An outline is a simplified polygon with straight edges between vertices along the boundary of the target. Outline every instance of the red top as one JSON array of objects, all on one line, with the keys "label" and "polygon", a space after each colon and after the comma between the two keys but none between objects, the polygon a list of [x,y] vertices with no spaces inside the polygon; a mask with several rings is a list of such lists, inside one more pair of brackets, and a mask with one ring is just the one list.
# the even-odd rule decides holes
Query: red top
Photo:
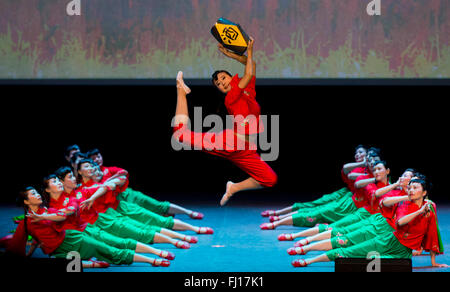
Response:
[{"label": "red top", "polygon": [[[369,204],[366,193],[365,188],[354,188],[352,199],[354,202],[357,208],[361,208]],[[361,180],[363,180],[373,178],[373,176],[372,174],[368,174],[366,175],[362,175],[358,177],[355,181],[355,183]]]},{"label": "red top", "polygon": [[[7,251],[20,255],[25,256],[27,239],[28,239],[28,234],[40,243],[42,251],[46,254],[51,254],[61,245],[65,237],[65,231],[58,230],[55,226],[55,222],[48,220],[43,220],[32,223],[30,218],[27,217],[20,222],[12,239],[7,242]],[[39,208],[37,214],[54,214],[48,212],[47,208]],[[24,220],[27,220],[27,233],[25,230]],[[57,213],[58,216],[65,216],[61,213]]]},{"label": "red top", "polygon": [[[77,189],[72,191],[69,195],[71,197],[75,198],[79,204],[87,199],[93,195],[98,189],[99,188],[95,188],[87,189],[81,187]],[[88,208],[90,209],[85,208],[83,209],[79,208],[79,212],[80,222],[86,222],[92,224],[93,224],[97,221],[98,217],[98,213],[94,207]]]},{"label": "red top", "polygon": [[[117,174],[125,174],[127,173],[124,169],[117,167],[110,167],[100,166],[100,169],[103,173],[102,183],[108,179],[113,176]],[[128,173],[127,175],[128,178]]]},{"label": "red top", "polygon": [[355,181],[348,178],[348,175],[352,173],[362,173],[366,174],[368,173],[368,169],[365,167],[358,167],[354,169],[346,175],[345,174],[342,168],[341,173],[341,177],[344,182],[352,193],[356,192],[355,191],[355,189],[354,185]]},{"label": "red top", "polygon": [[390,197],[405,196],[408,194],[402,189],[395,189],[387,193],[378,200],[378,207],[382,216],[385,217],[387,221],[391,227],[396,228],[395,218],[396,216],[395,214],[396,208],[391,207],[387,207],[383,205],[383,201],[384,199]]},{"label": "red top", "polygon": [[364,193],[366,197],[366,200],[367,204],[363,207],[371,214],[381,213],[381,209],[379,205],[380,200],[389,195],[390,196],[395,195],[395,193],[390,194],[390,192],[380,197],[376,198],[375,195],[376,191],[381,188],[388,186],[390,184],[385,184],[382,182],[375,182],[377,183],[372,183],[363,188]]},{"label": "red top", "polygon": [[87,223],[83,221],[81,217],[80,218],[79,201],[75,197],[71,197],[68,193],[63,192],[57,201],[51,197],[49,205],[51,211],[61,212],[70,211],[74,211],[73,215],[67,215],[66,221],[55,222],[55,228],[59,230],[65,230],[70,229],[74,230],[83,231],[86,227]]},{"label": "red top", "polygon": [[[113,191],[107,191],[104,195],[94,201],[93,208],[99,213],[104,213],[109,208],[117,209],[119,202],[116,198],[118,194],[124,191],[128,186],[129,182],[127,178],[124,185],[119,187],[119,186]],[[81,188],[87,190],[92,190],[85,195],[87,195],[86,199],[90,198],[101,186],[105,179],[101,179],[103,180],[99,183],[95,183],[94,181],[90,180],[86,183],[83,182]]]},{"label": "red top", "polygon": [[[437,227],[437,219],[435,215],[432,211],[424,213],[419,215],[407,224],[402,226],[398,226],[397,223],[399,219],[420,209],[421,208],[411,201],[403,201],[391,207],[391,214],[394,215],[390,218],[386,218],[389,224],[397,230],[393,233],[401,244],[414,250],[419,250],[422,248],[426,251],[434,251],[439,254],[443,252],[439,249],[439,241]],[[434,202],[433,204],[434,208],[436,208]]]},{"label": "red top", "polygon": [[242,89],[238,86],[241,79],[238,75],[235,75],[230,82],[231,89],[227,94],[225,98],[225,105],[229,114],[234,116],[235,132],[244,135],[248,135],[260,133],[264,131],[264,127],[262,122],[260,122],[260,107],[256,100],[255,83],[256,79],[254,75],[246,88]]}]

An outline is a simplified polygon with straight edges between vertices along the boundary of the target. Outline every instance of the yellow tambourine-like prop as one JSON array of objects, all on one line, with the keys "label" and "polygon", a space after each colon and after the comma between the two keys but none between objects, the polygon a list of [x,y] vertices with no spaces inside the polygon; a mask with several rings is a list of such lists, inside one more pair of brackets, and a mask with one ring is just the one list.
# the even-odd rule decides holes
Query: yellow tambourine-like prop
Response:
[{"label": "yellow tambourine-like prop", "polygon": [[211,31],[212,34],[217,40],[220,43],[226,48],[236,53],[236,54],[243,55],[247,49],[249,40],[250,39],[246,33],[243,30],[240,25],[232,22],[221,17],[212,28]]}]

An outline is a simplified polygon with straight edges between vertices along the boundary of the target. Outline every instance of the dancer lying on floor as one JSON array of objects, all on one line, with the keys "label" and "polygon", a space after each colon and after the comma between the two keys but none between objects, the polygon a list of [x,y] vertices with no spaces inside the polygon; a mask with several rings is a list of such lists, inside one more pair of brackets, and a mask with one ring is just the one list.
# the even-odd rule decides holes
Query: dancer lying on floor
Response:
[{"label": "dancer lying on floor", "polygon": [[148,263],[154,266],[168,267],[171,261],[151,258],[144,256],[138,253],[147,253],[151,251],[151,247],[131,239],[123,239],[111,236],[109,238],[109,243],[99,241],[88,234],[77,230],[59,230],[55,226],[55,222],[66,220],[66,216],[63,212],[52,213],[46,208],[42,206],[42,199],[39,193],[33,187],[29,187],[19,194],[19,200],[23,205],[26,217],[19,225],[12,239],[7,242],[7,251],[16,254],[25,256],[28,233],[37,241],[44,253],[57,258],[66,258],[67,254],[71,252],[78,252],[83,260],[87,260],[94,257],[105,262],[118,265],[125,264],[129,265],[135,262],[143,262]]},{"label": "dancer lying on floor", "polygon": [[315,208],[340,199],[347,194],[353,189],[354,179],[349,181],[348,175],[351,174],[363,175],[367,173],[366,157],[367,151],[365,147],[360,145],[355,148],[355,163],[349,163],[344,165],[341,174],[343,180],[346,184],[346,187],[340,189],[330,194],[324,195],[318,199],[310,202],[296,203],[288,207],[278,210],[267,210],[262,212],[261,215],[264,217],[270,217],[270,222],[278,221],[285,218],[293,215],[299,210],[307,210],[313,208]]},{"label": "dancer lying on floor", "polygon": [[[76,183],[73,175],[70,169],[61,168],[57,173],[64,179],[62,180],[52,174],[44,180],[44,201],[49,201],[48,206],[54,210],[64,212],[67,218],[63,223],[64,228],[75,229],[79,230],[79,226],[87,226],[91,229],[101,230],[116,236],[123,238],[130,238],[147,244],[160,243],[168,243],[180,248],[186,249],[190,247],[188,243],[197,243],[197,238],[188,236],[157,226],[145,225],[120,214],[113,209],[108,210],[104,213],[97,213],[94,208],[80,208],[80,205],[84,205],[87,196],[96,196],[107,193],[104,187],[89,190],[89,191],[79,190],[81,191],[74,190]],[[159,255],[158,250],[155,254]]]},{"label": "dancer lying on floor", "polygon": [[360,229],[342,236],[319,242],[310,246],[300,247],[304,254],[311,250],[323,250],[327,252],[316,257],[296,260],[291,263],[295,267],[304,267],[314,263],[332,261],[339,257],[348,258],[366,258],[368,254],[375,251],[383,258],[412,258],[412,250],[422,248],[430,253],[432,267],[448,267],[447,265],[436,263],[436,255],[442,254],[444,250],[439,234],[435,205],[431,202],[424,199],[427,194],[427,183],[422,180],[415,179],[411,181],[407,196],[386,198],[380,203],[390,209],[391,217],[387,220],[380,216],[381,220],[377,222],[373,221],[369,224],[367,220],[360,225]]},{"label": "dancer lying on floor", "polygon": [[260,117],[260,107],[256,100],[255,81],[256,67],[253,57],[253,39],[250,40],[248,48],[248,56],[240,56],[228,51],[219,45],[219,50],[227,56],[240,62],[245,65],[245,72],[243,77],[233,76],[224,70],[215,72],[213,76],[213,83],[222,93],[226,94],[225,105],[229,114],[233,116],[235,129],[226,129],[218,133],[196,133],[188,130],[189,117],[188,106],[186,97],[191,91],[185,84],[183,80],[183,73],[179,72],[177,76],[177,103],[173,126],[174,130],[173,137],[178,141],[195,149],[200,149],[207,153],[228,159],[251,177],[238,183],[228,182],[226,186],[226,190],[220,202],[221,206],[225,205],[232,196],[238,192],[248,190],[259,189],[265,187],[273,187],[277,181],[277,176],[267,163],[262,160],[256,149],[256,135],[262,131],[263,127]]},{"label": "dancer lying on floor", "polygon": [[[83,205],[91,206],[99,213],[113,212],[114,210],[125,216],[150,226],[153,225],[179,231],[191,230],[199,234],[213,234],[213,230],[208,227],[197,227],[172,217],[164,217],[132,203],[117,199],[123,190],[127,188],[128,183],[128,179],[123,177],[119,177],[108,181],[108,186],[105,186],[110,189],[99,198],[93,196],[87,198]],[[101,186],[93,180],[96,171],[93,160],[85,159],[79,162],[78,166],[81,184],[80,189],[84,189],[88,190],[96,186]],[[115,188],[109,185],[115,181]]]},{"label": "dancer lying on floor", "polygon": [[[367,204],[366,197],[363,191],[357,189],[364,187],[371,182],[373,182],[373,173],[375,165],[378,162],[373,161],[374,157],[370,157],[369,170],[369,174],[367,175],[359,176],[355,183],[355,191],[347,195],[336,201],[318,207],[311,210],[299,212],[283,219],[272,223],[264,223],[259,227],[264,230],[270,230],[282,225],[291,225],[299,227],[312,227],[319,223],[327,223],[329,224],[337,221],[348,215],[355,213],[358,209],[363,207]],[[379,183],[384,184],[384,181]],[[385,180],[387,181],[387,176]]]},{"label": "dancer lying on floor", "polygon": [[[366,186],[364,190],[368,199],[368,204],[362,208],[360,208],[353,214],[351,214],[329,225],[321,224],[315,227],[293,234],[282,234],[279,236],[279,240],[293,240],[300,237],[308,237],[299,241],[295,246],[302,246],[315,241],[331,238],[331,231],[334,230],[333,234],[342,227],[346,227],[367,219],[372,216],[380,216],[382,213],[379,202],[386,197],[390,197],[403,196],[407,195],[407,188],[410,181],[415,174],[415,170],[411,169],[407,169],[398,180],[396,183],[381,188],[377,188],[372,184]],[[376,166],[375,172],[380,176],[380,170],[383,171],[383,163]]]},{"label": "dancer lying on floor", "polygon": [[[138,191],[136,191],[129,187],[127,187],[120,195],[118,199],[121,200],[136,204],[148,210],[161,215],[175,214],[185,214],[194,219],[201,219],[205,216],[202,213],[193,211],[167,201],[159,201]],[[116,167],[107,167],[103,166],[103,157],[98,148],[88,151],[87,156],[100,166],[103,176],[100,182],[101,183],[109,179],[118,177],[122,175],[129,175],[126,170]]]}]

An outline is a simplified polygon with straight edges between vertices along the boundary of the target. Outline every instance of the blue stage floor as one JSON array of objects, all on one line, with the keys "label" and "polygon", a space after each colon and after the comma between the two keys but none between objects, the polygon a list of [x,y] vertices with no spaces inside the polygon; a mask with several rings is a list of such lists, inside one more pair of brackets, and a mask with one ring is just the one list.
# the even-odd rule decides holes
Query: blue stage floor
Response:
[{"label": "blue stage floor", "polygon": [[[155,244],[155,247],[171,251],[176,254],[176,258],[168,268],[157,268],[141,263],[136,263],[130,266],[112,266],[107,269],[85,269],[86,272],[142,272],[146,271],[157,272],[302,272],[334,272],[334,262],[316,264],[306,268],[293,268],[290,263],[295,257],[288,255],[286,251],[294,242],[281,242],[277,240],[277,236],[282,233],[292,232],[302,230],[296,227],[281,227],[276,230],[266,231],[260,230],[259,225],[264,222],[268,222],[267,218],[261,217],[260,212],[266,209],[274,209],[287,206],[287,203],[277,205],[264,203],[246,203],[241,201],[235,202],[230,201],[230,204],[222,208],[217,205],[210,203],[200,205],[188,204],[183,205],[205,214],[204,220],[194,220],[182,215],[177,215],[177,218],[197,226],[208,226],[214,229],[214,235],[199,235],[199,243],[191,245],[191,249],[187,250],[178,249],[168,244]],[[438,216],[442,239],[447,253],[436,258],[438,262],[450,265],[450,206],[438,206]],[[11,218],[22,213],[21,208],[2,206],[0,210],[0,235],[4,235],[16,227]],[[440,269],[430,267],[430,256],[413,257],[413,268],[415,272],[450,272],[450,268]],[[34,257],[46,257],[41,250],[35,252]],[[182,232],[182,233],[194,235],[194,232]],[[317,254],[320,252],[311,252],[308,256]]]}]

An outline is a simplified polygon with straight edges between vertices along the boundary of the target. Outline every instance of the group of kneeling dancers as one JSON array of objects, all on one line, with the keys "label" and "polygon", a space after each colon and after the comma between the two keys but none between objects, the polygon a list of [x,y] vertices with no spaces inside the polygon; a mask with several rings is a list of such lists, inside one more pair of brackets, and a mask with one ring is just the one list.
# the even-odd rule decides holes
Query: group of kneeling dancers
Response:
[{"label": "group of kneeling dancers", "polygon": [[395,183],[391,183],[389,178],[390,170],[386,162],[381,160],[379,148],[367,148],[361,145],[356,148],[355,158],[356,162],[345,164],[340,175],[347,186],[333,193],[325,195],[314,201],[296,204],[280,210],[267,210],[261,213],[263,217],[269,217],[271,223],[263,223],[260,227],[264,230],[271,230],[283,225],[290,225],[310,228],[296,233],[278,235],[278,241],[292,241],[299,238],[292,248],[287,249],[288,255],[305,255],[312,251],[324,251],[319,256],[297,259],[292,262],[293,267],[305,267],[314,263],[333,261],[337,258],[365,258],[372,252],[378,253],[381,258],[410,258],[414,255],[419,255],[426,251],[430,253],[432,267],[448,267],[448,265],[436,263],[436,256],[444,252],[439,230],[436,212],[436,204],[428,199],[429,191],[429,183],[424,175],[411,168],[405,170],[401,176]]},{"label": "group of kneeling dancers", "polygon": [[[144,262],[156,266],[168,267],[175,257],[174,253],[152,247],[153,244],[162,243],[171,244],[180,249],[189,249],[191,244],[198,243],[198,237],[182,234],[177,231],[192,231],[198,234],[214,234],[210,227],[196,227],[173,217],[177,214],[184,214],[194,219],[203,219],[203,214],[182,207],[166,201],[159,201],[129,187],[129,172],[118,167],[104,167],[102,154],[96,149],[82,154],[77,144],[67,147],[65,157],[70,162],[72,167],[61,167],[52,174],[44,178],[42,188],[28,187],[19,193],[18,202],[23,206],[25,214],[14,218],[18,226],[13,235],[9,235],[1,239],[1,243],[9,252],[23,256],[31,256],[38,246],[44,253],[56,258],[65,258],[69,252],[79,252],[85,268],[103,268],[113,264],[119,265],[124,264],[128,265],[134,262]],[[153,254],[160,258],[150,257],[142,254]]]}]

